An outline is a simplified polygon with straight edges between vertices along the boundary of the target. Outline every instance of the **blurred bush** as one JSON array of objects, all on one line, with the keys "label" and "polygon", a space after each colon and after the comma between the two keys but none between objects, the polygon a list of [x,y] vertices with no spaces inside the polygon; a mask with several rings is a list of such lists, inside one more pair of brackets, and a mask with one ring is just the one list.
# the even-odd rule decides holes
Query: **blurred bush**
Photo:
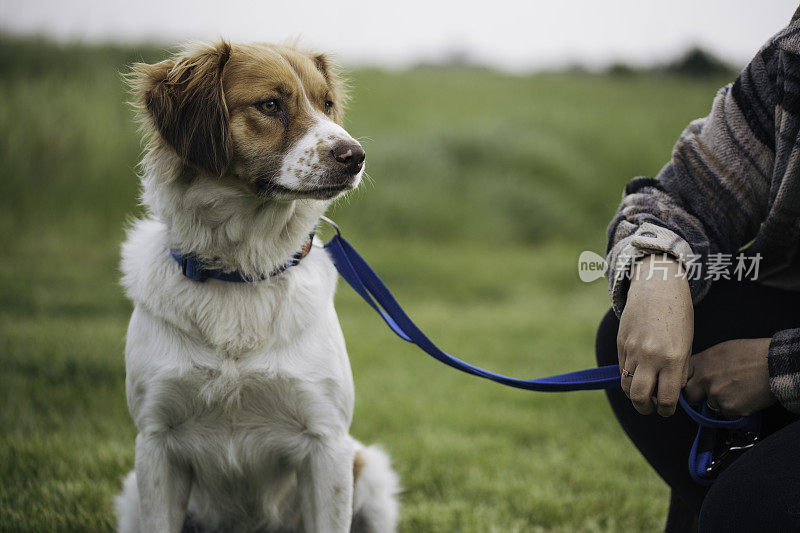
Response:
[{"label": "blurred bush", "polygon": [[612,63],[604,72],[609,75],[620,77],[636,75],[655,75],[662,74],[693,78],[708,78],[713,79],[734,78],[738,72],[736,68],[700,47],[695,46],[691,48],[681,56],[668,63],[645,68],[635,67],[623,62]]},{"label": "blurred bush", "polygon": [[697,77],[734,76],[737,71],[732,66],[724,62],[709,52],[695,46],[678,59],[666,65],[664,69],[667,73]]}]

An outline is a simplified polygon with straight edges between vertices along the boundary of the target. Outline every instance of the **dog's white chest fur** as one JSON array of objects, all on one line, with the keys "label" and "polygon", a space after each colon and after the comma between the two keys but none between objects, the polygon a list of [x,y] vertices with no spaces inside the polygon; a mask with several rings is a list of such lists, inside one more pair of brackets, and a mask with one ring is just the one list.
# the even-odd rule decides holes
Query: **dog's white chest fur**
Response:
[{"label": "dog's white chest fur", "polygon": [[[230,502],[222,508],[240,510],[242,515],[264,512],[285,525],[285,513],[292,505],[295,466],[311,453],[318,442],[348,431],[352,416],[354,393],[350,367],[333,304],[336,272],[323,250],[316,246],[302,262],[280,276],[257,283],[195,282],[183,277],[167,249],[165,225],[153,220],[142,220],[131,231],[123,250],[123,284],[136,306],[128,330],[126,357],[128,405],[140,433],[154,438],[177,461],[187,463],[195,474],[197,504],[205,501]],[[270,501],[273,509],[250,509],[264,501]]]}]

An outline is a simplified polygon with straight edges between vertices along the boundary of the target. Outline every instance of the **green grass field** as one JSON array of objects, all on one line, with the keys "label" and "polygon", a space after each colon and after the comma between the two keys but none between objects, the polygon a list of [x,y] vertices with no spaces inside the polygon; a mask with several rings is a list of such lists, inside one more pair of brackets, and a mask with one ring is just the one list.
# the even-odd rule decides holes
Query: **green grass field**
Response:
[{"label": "green grass field", "polygon": [[[583,285],[576,276],[577,255],[586,248],[603,253],[605,226],[615,210],[624,183],[635,175],[654,175],[669,156],[673,142],[688,121],[705,114],[721,80],[552,74],[521,77],[471,69],[419,69],[393,73],[369,70],[351,72],[353,98],[346,125],[351,133],[364,139],[372,181],[333,208],[332,215],[421,324],[444,348],[473,362],[517,376],[532,377],[592,366],[595,325],[609,305],[604,281]],[[165,52],[151,48],[59,47],[38,41],[1,39],[0,44],[0,456],[0,529],[11,531],[93,531],[113,528],[110,500],[133,463],[135,432],[124,401],[123,337],[131,308],[118,286],[117,256],[127,220],[138,214],[135,169],[140,145],[117,73],[133,59],[155,60]],[[549,395],[514,390],[451,371],[393,336],[345,284],[340,285],[337,302],[353,365],[358,398],[352,434],[367,442],[379,441],[390,451],[403,485],[402,532],[467,532],[659,530],[663,525],[668,490],[623,437],[600,391]]]}]

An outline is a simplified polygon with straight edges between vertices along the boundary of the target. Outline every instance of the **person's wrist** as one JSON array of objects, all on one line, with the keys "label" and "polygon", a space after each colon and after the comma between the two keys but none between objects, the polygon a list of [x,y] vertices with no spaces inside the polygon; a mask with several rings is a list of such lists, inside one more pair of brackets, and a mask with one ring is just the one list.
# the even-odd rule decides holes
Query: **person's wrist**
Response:
[{"label": "person's wrist", "polygon": [[680,287],[684,287],[688,291],[688,281],[685,270],[679,261],[671,256],[664,254],[652,254],[643,258],[634,265],[630,281],[629,291],[639,286],[648,285]]}]

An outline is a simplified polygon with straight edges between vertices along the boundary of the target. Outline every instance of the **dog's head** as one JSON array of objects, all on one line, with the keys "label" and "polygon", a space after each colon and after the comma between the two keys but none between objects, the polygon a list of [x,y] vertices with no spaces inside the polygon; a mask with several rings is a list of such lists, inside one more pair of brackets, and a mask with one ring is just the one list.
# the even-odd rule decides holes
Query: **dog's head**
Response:
[{"label": "dog's head", "polygon": [[360,182],[364,167],[365,153],[360,144],[342,128],[344,92],[336,67],[325,55],[306,52],[293,47],[263,44],[241,45],[222,43],[194,45],[175,57],[152,65],[139,63],[134,66],[128,78],[147,128],[153,129],[153,142],[167,146],[186,164],[206,175],[239,179],[255,194],[265,198],[292,199],[306,198],[330,199],[356,187]]}]

